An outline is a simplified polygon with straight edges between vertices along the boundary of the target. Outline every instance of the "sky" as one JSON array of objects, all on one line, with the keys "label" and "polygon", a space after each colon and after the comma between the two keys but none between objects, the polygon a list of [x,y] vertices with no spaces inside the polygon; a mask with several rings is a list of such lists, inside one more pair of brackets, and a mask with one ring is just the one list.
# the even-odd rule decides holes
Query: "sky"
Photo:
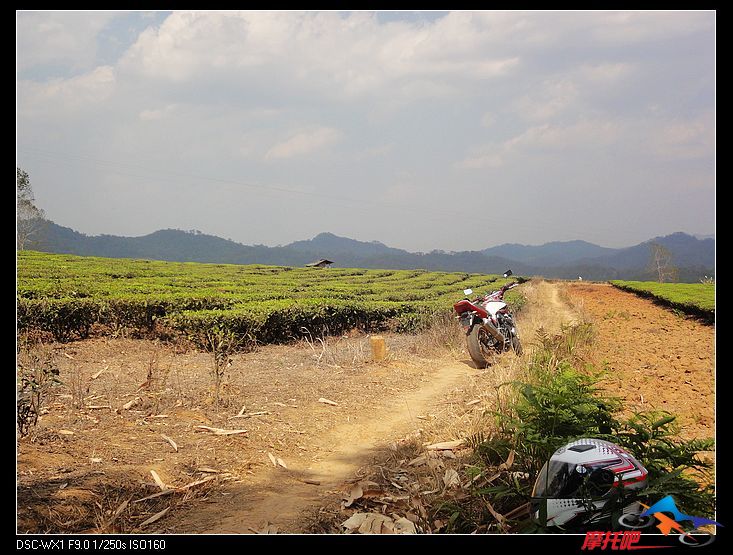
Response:
[{"label": "sky", "polygon": [[677,231],[703,235],[715,233],[715,11],[686,11],[230,12],[17,11],[16,16],[16,164],[29,173],[37,204],[52,221],[87,234],[137,236],[168,228],[198,230],[246,244],[282,245],[326,232],[418,252],[476,250],[504,243],[536,244],[580,239],[609,247],[624,247]]}]

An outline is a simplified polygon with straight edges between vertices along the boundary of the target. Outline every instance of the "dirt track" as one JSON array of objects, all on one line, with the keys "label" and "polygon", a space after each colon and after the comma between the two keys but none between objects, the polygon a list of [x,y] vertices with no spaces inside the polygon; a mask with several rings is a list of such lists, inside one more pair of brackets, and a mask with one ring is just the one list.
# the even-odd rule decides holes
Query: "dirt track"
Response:
[{"label": "dirt track", "polygon": [[[438,338],[387,337],[393,360],[381,365],[368,362],[366,337],[358,336],[321,343],[265,347],[254,353],[234,357],[220,408],[209,403],[208,355],[184,351],[144,341],[98,339],[57,346],[62,376],[70,387],[58,397],[41,420],[35,442],[20,441],[18,459],[20,531],[56,526],[58,531],[81,531],[95,529],[72,504],[102,505],[96,519],[102,522],[125,499],[156,491],[150,471],[155,470],[165,484],[180,486],[202,478],[201,467],[220,472],[203,493],[175,506],[166,517],[144,528],[135,528],[147,515],[137,515],[125,528],[140,532],[248,533],[271,526],[282,532],[304,531],[303,514],[340,495],[343,485],[369,463],[383,458],[391,444],[409,436],[427,442],[455,439],[483,425],[482,409],[495,407],[495,386],[511,377],[521,361],[507,353],[490,371],[473,369],[458,336]],[[615,374],[603,385],[647,409],[654,406],[679,414],[685,437],[714,434],[713,329],[679,317],[633,295],[600,284],[554,284],[541,282],[524,285],[529,301],[518,323],[527,347],[539,326],[555,331],[564,323],[584,317],[594,320],[597,331],[597,364],[607,361]],[[199,425],[248,429],[243,435],[217,436],[200,430]],[[431,347],[438,340],[456,345],[452,352]],[[273,466],[268,454],[281,459],[287,468]],[[140,402],[126,410],[120,407],[139,396]],[[83,407],[109,405],[111,409],[72,408],[73,403]],[[243,407],[250,418],[233,418]],[[176,452],[161,434],[176,441]],[[114,489],[114,484],[129,484],[128,489]],[[321,398],[333,400],[336,406],[317,401]],[[90,377],[107,367],[95,380]]]}]

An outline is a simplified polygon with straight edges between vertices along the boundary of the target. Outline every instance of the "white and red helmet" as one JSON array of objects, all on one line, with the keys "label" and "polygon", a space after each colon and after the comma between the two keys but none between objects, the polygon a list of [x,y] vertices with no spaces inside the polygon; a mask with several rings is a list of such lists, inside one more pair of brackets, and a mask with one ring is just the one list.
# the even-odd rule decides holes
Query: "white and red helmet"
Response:
[{"label": "white and red helmet", "polygon": [[[639,461],[628,451],[611,442],[592,438],[584,438],[572,442],[558,449],[540,471],[532,491],[534,519],[540,519],[539,503],[546,503],[546,526],[568,526],[590,523],[604,506],[614,489],[637,490],[646,487],[647,471]],[[632,512],[640,510],[638,503],[633,503],[623,509],[623,512]]]}]

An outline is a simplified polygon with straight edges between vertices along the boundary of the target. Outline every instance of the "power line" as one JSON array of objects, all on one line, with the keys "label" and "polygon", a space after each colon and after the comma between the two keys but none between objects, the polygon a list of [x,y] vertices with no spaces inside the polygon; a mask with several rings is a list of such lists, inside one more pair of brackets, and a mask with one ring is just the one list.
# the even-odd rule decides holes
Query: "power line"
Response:
[{"label": "power line", "polygon": [[[184,179],[217,183],[252,189],[260,194],[281,194],[313,197],[331,203],[346,203],[363,209],[366,205],[375,208],[396,210],[413,214],[421,218],[444,222],[446,218],[456,221],[467,216],[467,212],[457,212],[441,208],[440,213],[406,204],[376,201],[372,199],[356,198],[284,187],[280,185],[265,185],[242,180],[238,180],[158,168],[131,162],[110,160],[88,155],[68,153],[49,150],[27,145],[18,145],[18,150],[51,162],[61,162],[67,164],[86,164],[108,172],[138,179],[168,181]],[[486,225],[509,226],[513,229],[520,228],[527,230],[546,232],[549,227],[559,231],[568,231],[568,227],[561,230],[549,223],[531,223],[498,215],[494,213],[485,216]],[[581,234],[576,230],[569,230],[585,236],[594,235],[600,238],[596,233],[585,231]],[[479,214],[476,218],[480,222],[483,216]],[[537,222],[537,218],[532,218],[532,222]],[[144,173],[132,173],[136,171]]]}]

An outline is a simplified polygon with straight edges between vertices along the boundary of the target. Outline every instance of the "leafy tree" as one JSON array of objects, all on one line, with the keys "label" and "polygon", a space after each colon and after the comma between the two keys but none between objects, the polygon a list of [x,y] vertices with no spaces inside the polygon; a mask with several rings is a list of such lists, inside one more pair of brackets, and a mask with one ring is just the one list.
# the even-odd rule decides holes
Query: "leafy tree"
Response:
[{"label": "leafy tree", "polygon": [[649,264],[647,270],[657,277],[660,283],[669,282],[677,282],[679,278],[679,269],[672,264],[672,253],[665,247],[658,243],[653,242],[649,244],[651,250]]},{"label": "leafy tree", "polygon": [[29,176],[27,172],[17,166],[16,181],[16,245],[18,250],[24,250],[30,242],[37,239],[43,227],[45,220],[45,215],[44,211],[35,205],[35,198],[32,189]]}]

